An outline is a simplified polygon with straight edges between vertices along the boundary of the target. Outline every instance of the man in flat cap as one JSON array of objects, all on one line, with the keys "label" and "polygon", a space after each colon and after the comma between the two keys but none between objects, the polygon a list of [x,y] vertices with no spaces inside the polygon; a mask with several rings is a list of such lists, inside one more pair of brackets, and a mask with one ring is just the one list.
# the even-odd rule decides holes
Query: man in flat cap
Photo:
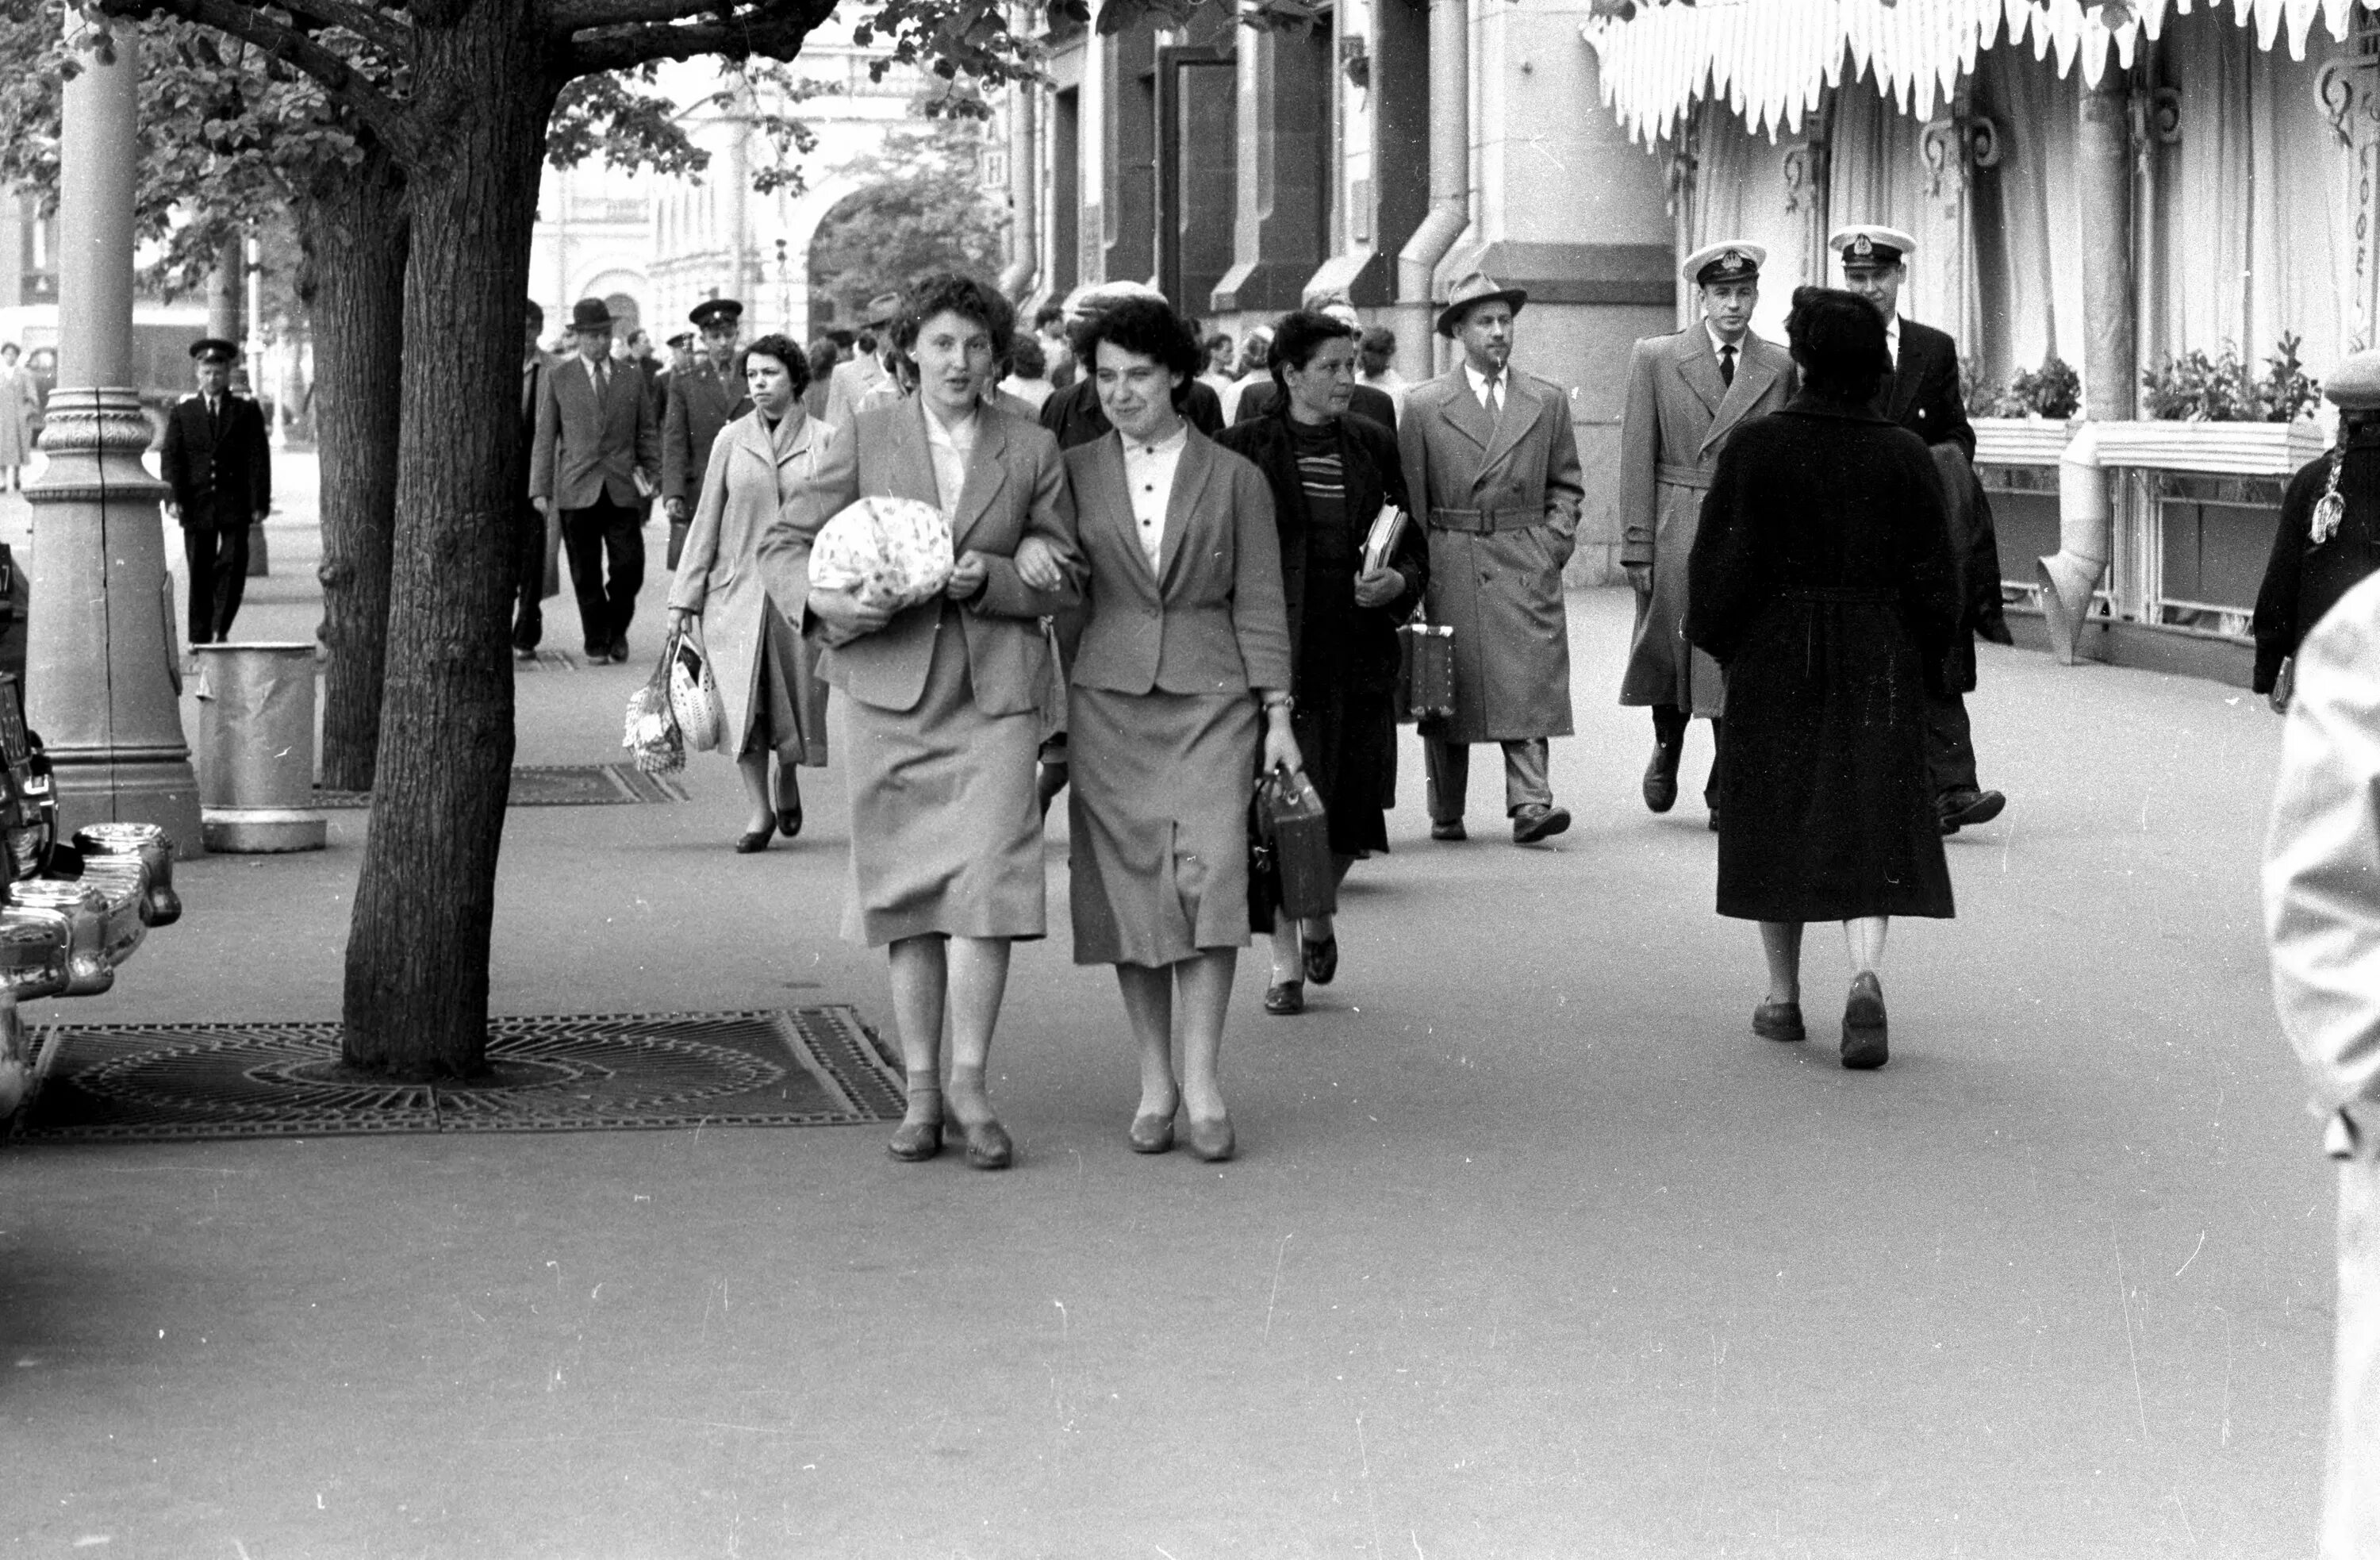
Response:
[{"label": "man in flat cap", "polygon": [[572,308],[577,354],[547,373],[540,399],[530,492],[541,513],[558,511],[589,661],[625,662],[630,654],[627,634],[646,567],[642,522],[660,466],[660,432],[639,372],[610,356],[611,317],[603,301],[584,298]]},{"label": "man in flat cap", "polygon": [[1568,397],[1560,387],[1510,367],[1515,317],[1527,296],[1474,271],[1453,284],[1437,322],[1438,333],[1458,342],[1462,357],[1445,374],[1409,390],[1398,436],[1408,492],[1430,542],[1427,617],[1454,630],[1455,712],[1423,731],[1432,838],[1463,840],[1470,744],[1497,741],[1504,755],[1506,807],[1515,844],[1533,844],[1567,830],[1571,815],[1552,803],[1548,740],[1573,730],[1562,569],[1573,551],[1584,491]]},{"label": "man in flat cap", "polygon": [[743,305],[735,299],[712,299],[697,305],[688,317],[700,332],[702,349],[685,371],[670,375],[662,433],[662,497],[670,527],[667,565],[675,570],[714,441],[725,425],[752,409],[736,346]]},{"label": "man in flat cap", "polygon": [[1767,250],[1757,244],[1734,238],[1706,246],[1685,259],[1681,274],[1694,290],[1703,319],[1683,332],[1639,340],[1633,350],[1621,431],[1619,513],[1622,528],[1621,563],[1636,593],[1636,620],[1619,700],[1623,706],[1650,707],[1657,742],[1641,783],[1645,803],[1658,814],[1675,803],[1682,742],[1691,717],[1710,721],[1715,755],[1704,793],[1714,828],[1724,689],[1719,666],[1686,640],[1687,569],[1704,499],[1727,437],[1743,421],[1783,408],[1797,386],[1791,353],[1750,331]]},{"label": "man in flat cap", "polygon": [[242,600],[248,569],[250,527],[271,509],[271,457],[269,437],[261,409],[254,401],[229,389],[230,372],[238,349],[229,341],[205,337],[190,346],[197,388],[173,407],[161,449],[161,474],[172,491],[165,512],[184,528],[188,642],[194,646],[226,640]]},{"label": "man in flat cap", "polygon": [[831,375],[824,419],[836,429],[847,426],[862,400],[879,386],[896,385],[889,360],[893,348],[893,326],[903,311],[902,294],[890,291],[872,299],[868,307],[859,350],[850,360],[838,364]]},{"label": "man in flat cap", "polygon": [[1891,227],[1861,224],[1839,229],[1828,241],[1840,262],[1846,289],[1868,299],[1886,321],[1888,352],[1894,368],[1885,380],[1876,408],[1888,420],[1918,434],[1930,446],[1941,474],[1963,616],[1943,664],[1944,692],[1927,697],[1927,757],[1943,834],[1993,820],[2006,806],[2003,794],[1980,787],[1971,725],[1962,696],[1976,688],[1975,634],[2003,644],[2014,642],[2003,618],[1996,534],[1988,503],[1972,469],[1975,439],[1965,410],[1956,343],[1948,334],[1900,316],[1898,300],[1914,238]]},{"label": "man in flat cap", "polygon": [[2324,392],[2341,412],[2334,447],[2300,469],[2287,489],[2251,625],[2256,649],[2252,688],[2284,708],[2290,695],[2283,673],[2301,640],[2335,604],[2367,576],[2380,570],[2380,350],[2368,350],[2349,357],[2325,380]]}]

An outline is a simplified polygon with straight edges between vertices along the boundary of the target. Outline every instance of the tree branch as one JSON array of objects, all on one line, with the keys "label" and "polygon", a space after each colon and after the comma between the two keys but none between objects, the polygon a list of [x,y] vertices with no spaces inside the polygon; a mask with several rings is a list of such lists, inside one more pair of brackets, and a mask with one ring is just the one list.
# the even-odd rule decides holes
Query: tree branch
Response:
[{"label": "tree branch", "polygon": [[353,33],[384,53],[394,56],[403,55],[407,43],[406,31],[375,9],[346,0],[279,0],[280,7],[298,16]]},{"label": "tree branch", "polygon": [[714,15],[720,10],[719,0],[557,0],[546,9],[547,18],[555,30],[567,35],[585,30],[633,24],[675,22],[706,13]]},{"label": "tree branch", "polygon": [[[564,50],[569,75],[623,69],[662,59],[687,59],[699,55],[789,59],[795,56],[806,38],[833,12],[832,0],[803,0],[802,4],[781,10],[772,6],[765,17],[753,10],[708,23],[650,22],[626,26],[600,25],[571,38]],[[611,13],[624,5],[644,3],[640,0],[581,0],[581,9]]]},{"label": "tree branch", "polygon": [[404,111],[339,55],[298,30],[270,20],[253,6],[232,0],[98,0],[103,13],[132,18],[164,13],[245,40],[307,75],[402,158],[414,143],[413,127]]}]

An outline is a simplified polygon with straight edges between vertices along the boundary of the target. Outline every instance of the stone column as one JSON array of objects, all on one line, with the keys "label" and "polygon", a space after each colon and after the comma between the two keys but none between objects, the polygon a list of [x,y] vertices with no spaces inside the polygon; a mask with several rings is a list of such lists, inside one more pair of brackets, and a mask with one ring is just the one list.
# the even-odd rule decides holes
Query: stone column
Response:
[{"label": "stone column", "polygon": [[137,60],[129,30],[105,32],[70,8],[65,26],[79,67],[63,88],[60,214],[60,372],[41,445],[50,460],[42,481],[26,494],[38,512],[31,567],[27,723],[43,737],[54,762],[62,831],[107,821],[157,823],[186,858],[201,852],[196,781],[179,716],[173,582],[166,573],[160,502],[168,493],[140,463],[152,433],[133,385],[131,340]]}]

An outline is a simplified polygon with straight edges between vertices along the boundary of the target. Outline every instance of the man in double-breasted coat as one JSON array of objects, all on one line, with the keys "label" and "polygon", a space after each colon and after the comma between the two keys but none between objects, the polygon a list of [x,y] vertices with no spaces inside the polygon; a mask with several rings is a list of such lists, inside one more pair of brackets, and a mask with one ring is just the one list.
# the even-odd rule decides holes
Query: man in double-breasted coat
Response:
[{"label": "man in double-breasted coat", "polygon": [[1432,838],[1463,839],[1470,744],[1490,740],[1502,745],[1508,810],[1515,843],[1534,843],[1566,830],[1571,815],[1553,802],[1548,770],[1548,738],[1572,732],[1562,568],[1573,550],[1584,489],[1567,395],[1557,385],[1510,367],[1514,317],[1527,295],[1473,272],[1454,285],[1438,320],[1438,332],[1458,341],[1463,357],[1448,372],[1409,391],[1398,437],[1408,492],[1430,541],[1429,617],[1454,629],[1455,711],[1424,736]]},{"label": "man in double-breasted coat", "polygon": [[254,401],[229,390],[229,373],[238,350],[231,342],[209,337],[191,346],[198,389],[172,408],[161,449],[161,474],[172,491],[167,512],[183,526],[188,582],[188,641],[195,646],[226,640],[244,594],[251,523],[261,519],[271,508],[271,449],[261,410]]},{"label": "man in double-breasted coat", "polygon": [[736,346],[742,305],[735,299],[710,299],[698,305],[688,316],[700,331],[702,349],[684,367],[669,374],[662,437],[662,494],[670,530],[666,567],[675,570],[700,492],[712,445],[725,425],[752,409]]},{"label": "man in double-breasted coat", "polygon": [[1731,238],[1698,250],[1681,269],[1695,290],[1703,319],[1686,331],[1636,342],[1632,357],[1621,436],[1620,512],[1622,530],[1621,563],[1637,595],[1635,626],[1619,697],[1621,705],[1651,708],[1656,745],[1641,783],[1649,810],[1665,813],[1675,802],[1683,737],[1692,716],[1710,721],[1715,756],[1704,796],[1715,817],[1724,689],[1718,664],[1686,640],[1687,570],[1704,498],[1727,437],[1743,421],[1781,408],[1794,393],[1796,376],[1791,355],[1750,331],[1766,250],[1759,245]]},{"label": "man in double-breasted coat", "polygon": [[609,354],[611,317],[601,299],[585,299],[574,305],[573,323],[578,352],[546,373],[540,397],[529,493],[541,513],[558,511],[589,658],[625,662],[630,653],[626,634],[646,568],[641,526],[647,500],[656,490],[661,440],[642,375],[633,365],[613,362]]},{"label": "man in double-breasted coat", "polygon": [[1964,407],[1956,342],[1949,334],[1900,316],[1898,299],[1913,238],[1894,228],[1864,224],[1840,229],[1828,240],[1840,261],[1846,289],[1867,298],[1884,317],[1893,371],[1886,377],[1876,409],[1891,421],[1918,434],[1933,451],[1944,481],[1947,520],[1961,600],[1961,626],[1945,658],[1942,691],[1928,693],[1927,755],[1944,834],[1995,819],[2006,805],[2002,793],[1980,788],[1974,746],[1962,694],[1977,686],[1973,638],[1977,633],[2000,643],[2013,642],[2002,614],[1997,542],[1989,507],[1972,469],[1976,441]]}]

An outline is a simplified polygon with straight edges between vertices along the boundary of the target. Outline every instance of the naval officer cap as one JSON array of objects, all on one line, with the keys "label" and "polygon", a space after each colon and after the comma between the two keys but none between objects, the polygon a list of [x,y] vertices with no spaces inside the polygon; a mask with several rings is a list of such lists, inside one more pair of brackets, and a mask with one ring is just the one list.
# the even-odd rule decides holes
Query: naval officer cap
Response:
[{"label": "naval officer cap", "polygon": [[1768,253],[1763,246],[1740,239],[1728,239],[1705,246],[1687,257],[1680,269],[1684,279],[1696,286],[1708,286],[1723,282],[1756,281]]},{"label": "naval officer cap", "polygon": [[710,299],[697,305],[690,312],[688,318],[698,328],[707,330],[717,324],[732,325],[739,322],[744,308],[739,301],[729,299]]},{"label": "naval officer cap", "polygon": [[2338,364],[2324,384],[2324,395],[2343,411],[2362,413],[2380,410],[2380,349],[2369,349],[2352,354]]},{"label": "naval officer cap", "polygon": [[188,353],[195,361],[213,365],[223,365],[234,362],[239,354],[235,343],[221,338],[208,337],[192,343]]},{"label": "naval officer cap", "polygon": [[1900,230],[1877,225],[1854,225],[1837,230],[1828,240],[1828,247],[1838,255],[1844,271],[1887,270],[1900,264],[1917,248],[1915,238]]}]

